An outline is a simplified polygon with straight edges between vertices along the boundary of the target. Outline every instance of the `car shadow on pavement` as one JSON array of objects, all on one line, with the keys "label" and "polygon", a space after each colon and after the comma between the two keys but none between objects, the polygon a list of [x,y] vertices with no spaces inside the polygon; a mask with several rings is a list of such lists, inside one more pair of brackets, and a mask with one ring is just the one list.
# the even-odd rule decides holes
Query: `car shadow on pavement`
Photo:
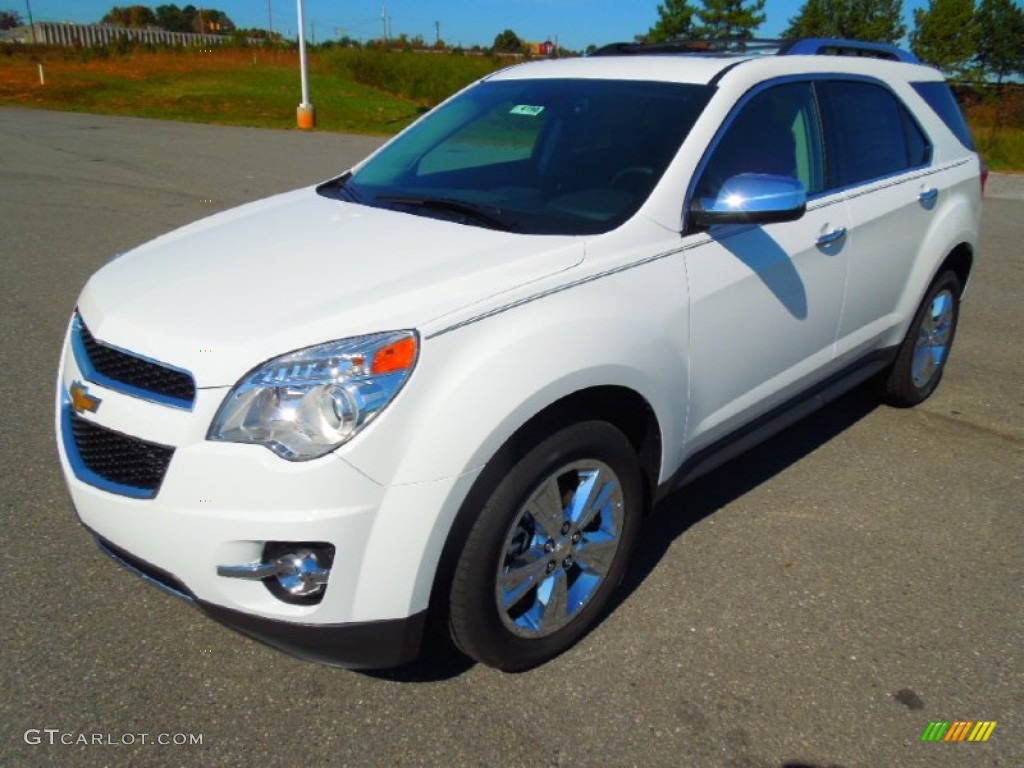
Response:
[{"label": "car shadow on pavement", "polygon": [[[707,475],[662,500],[645,523],[629,571],[605,614],[605,618],[627,599],[657,566],[675,539],[699,522],[776,475],[846,430],[878,407],[877,398],[865,387],[860,387],[821,409],[800,422]],[[362,674],[384,680],[408,683],[441,681],[459,676],[476,664],[456,650],[450,640],[428,630],[420,657],[411,663],[393,669],[361,670]],[[603,619],[590,631],[596,631]]]},{"label": "car shadow on pavement", "polygon": [[698,523],[773,477],[857,423],[879,406],[878,399],[868,386],[860,386],[777,435],[661,500],[645,523],[629,570],[606,615],[625,602],[656,567],[674,541]]}]

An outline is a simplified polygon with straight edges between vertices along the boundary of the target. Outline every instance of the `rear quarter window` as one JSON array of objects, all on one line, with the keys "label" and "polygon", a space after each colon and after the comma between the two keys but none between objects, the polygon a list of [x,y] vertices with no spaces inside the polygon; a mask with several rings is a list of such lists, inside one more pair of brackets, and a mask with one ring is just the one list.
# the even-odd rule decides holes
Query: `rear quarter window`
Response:
[{"label": "rear quarter window", "polygon": [[945,82],[937,81],[930,82],[919,82],[911,84],[915,91],[921,96],[967,149],[974,151],[975,147],[967,123],[951,89]]}]

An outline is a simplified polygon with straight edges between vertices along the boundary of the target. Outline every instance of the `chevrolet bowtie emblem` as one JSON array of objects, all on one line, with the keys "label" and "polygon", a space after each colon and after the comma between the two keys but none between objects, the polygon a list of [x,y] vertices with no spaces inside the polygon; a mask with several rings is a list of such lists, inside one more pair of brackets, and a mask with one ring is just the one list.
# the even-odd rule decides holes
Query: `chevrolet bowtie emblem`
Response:
[{"label": "chevrolet bowtie emblem", "polygon": [[100,399],[89,394],[86,386],[76,380],[70,388],[69,393],[72,407],[76,413],[82,413],[86,411],[95,413],[101,403]]}]

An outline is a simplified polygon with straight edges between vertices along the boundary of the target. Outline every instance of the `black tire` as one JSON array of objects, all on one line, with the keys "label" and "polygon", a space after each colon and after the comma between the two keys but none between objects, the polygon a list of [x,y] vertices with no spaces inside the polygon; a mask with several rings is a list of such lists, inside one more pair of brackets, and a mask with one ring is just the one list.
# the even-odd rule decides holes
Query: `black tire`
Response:
[{"label": "black tire", "polygon": [[881,398],[887,404],[898,407],[912,407],[927,399],[939,384],[955,337],[962,287],[959,277],[951,270],[940,274],[933,282],[920,306],[902,343],[896,359],[882,383]]},{"label": "black tire", "polygon": [[[482,663],[509,671],[519,671],[546,662],[572,646],[597,622],[622,578],[637,537],[644,501],[641,474],[636,454],[624,434],[607,422],[587,421],[569,425],[524,451],[492,491],[469,532],[453,573],[449,598],[448,625],[453,642],[465,654]],[[591,517],[580,503],[593,499],[602,503],[583,506],[599,509]],[[499,582],[510,589],[499,594]]]}]

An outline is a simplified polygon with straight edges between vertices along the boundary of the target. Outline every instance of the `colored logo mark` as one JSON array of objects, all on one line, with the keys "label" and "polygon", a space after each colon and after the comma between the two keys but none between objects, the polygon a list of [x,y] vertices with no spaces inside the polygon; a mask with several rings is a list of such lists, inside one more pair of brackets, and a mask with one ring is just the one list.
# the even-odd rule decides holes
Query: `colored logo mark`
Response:
[{"label": "colored logo mark", "polygon": [[95,413],[100,405],[101,400],[89,394],[87,388],[80,382],[76,381],[71,386],[69,392],[72,407],[76,413],[88,412]]},{"label": "colored logo mark", "polygon": [[931,721],[919,740],[932,742],[943,741],[961,741],[982,742],[988,740],[997,724],[997,721]]}]

